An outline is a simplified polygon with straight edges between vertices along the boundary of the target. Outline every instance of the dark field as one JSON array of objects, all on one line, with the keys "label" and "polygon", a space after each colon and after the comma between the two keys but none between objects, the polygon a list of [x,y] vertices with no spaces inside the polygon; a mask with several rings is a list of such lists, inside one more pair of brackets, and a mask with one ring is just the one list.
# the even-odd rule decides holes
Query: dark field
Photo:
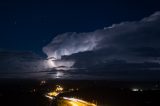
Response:
[{"label": "dark field", "polygon": [[[134,82],[132,81],[128,82],[118,81],[108,81],[100,80],[96,81],[84,80],[47,80],[43,85],[40,80],[18,80],[20,79],[14,80],[11,79],[7,80],[1,79],[0,82],[0,106],[56,106],[58,101],[63,97],[72,97],[80,99],[97,104],[97,106],[152,106],[157,105],[155,106],[160,106],[160,100],[159,102],[160,95],[159,82],[155,81],[156,82]],[[60,85],[64,88],[64,92],[59,94],[55,99],[51,100],[45,97],[45,94],[55,89],[56,85]],[[67,105],[63,104],[65,105],[63,106],[69,106]]]}]

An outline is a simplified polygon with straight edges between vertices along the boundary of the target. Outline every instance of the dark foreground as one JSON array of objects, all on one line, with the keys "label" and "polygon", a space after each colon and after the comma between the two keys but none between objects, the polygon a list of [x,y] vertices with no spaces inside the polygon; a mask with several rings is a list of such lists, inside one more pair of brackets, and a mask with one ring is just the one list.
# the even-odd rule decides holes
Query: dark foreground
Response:
[{"label": "dark foreground", "polygon": [[[95,81],[81,80],[48,80],[44,81],[36,80],[16,80],[10,79],[6,80],[2,79],[0,81],[0,106],[57,106],[55,105],[62,106],[69,106],[69,104],[65,104],[66,100],[62,100],[63,97],[72,98],[76,98],[84,100],[88,102],[96,104],[98,106],[153,106],[155,105],[160,106],[160,100],[159,102],[160,95],[159,82],[135,82],[113,81],[107,81],[101,80]],[[56,85],[60,85],[64,88],[64,92],[61,93],[52,99],[45,97],[46,94],[56,88]],[[70,104],[70,106],[74,106],[74,104]],[[81,106],[80,104],[77,106]]]}]

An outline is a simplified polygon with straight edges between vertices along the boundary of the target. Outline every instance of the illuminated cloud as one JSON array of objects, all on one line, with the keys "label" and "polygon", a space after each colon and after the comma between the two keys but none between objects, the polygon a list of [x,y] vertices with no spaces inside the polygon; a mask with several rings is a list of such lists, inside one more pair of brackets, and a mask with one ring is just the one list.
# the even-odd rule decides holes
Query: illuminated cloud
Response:
[{"label": "illuminated cloud", "polygon": [[[138,71],[140,73],[145,73],[144,70],[153,70],[151,71],[147,71],[148,75],[152,73],[157,73],[157,70],[159,70],[160,56],[160,41],[159,43],[160,35],[160,12],[156,12],[150,16],[146,17],[139,21],[127,22],[122,22],[118,24],[113,24],[112,26],[106,27],[102,29],[91,32],[85,33],[65,33],[57,36],[47,45],[43,48],[43,52],[47,54],[48,58],[53,57],[59,60],[74,60],[73,67],[78,68],[83,68],[87,71],[89,75],[95,74],[97,70],[104,75],[107,73],[110,73],[118,75],[118,73],[127,72],[131,73],[130,79],[134,73],[136,76]],[[77,74],[80,71],[77,69]],[[137,74],[140,75],[142,74]]]},{"label": "illuminated cloud", "polygon": [[[49,58],[53,57],[57,60],[58,58],[59,60],[64,56],[69,56],[73,54],[87,52],[89,51],[102,52],[102,51],[106,53],[105,58],[110,52],[112,55],[110,58],[126,59],[129,61],[134,61],[134,59],[137,58],[135,61],[140,60],[139,56],[136,55],[140,55],[140,51],[138,52],[138,50],[144,50],[142,49],[149,48],[156,50],[158,49],[160,44],[159,42],[160,36],[159,38],[160,30],[160,12],[158,12],[154,13],[154,14],[139,21],[127,22],[123,22],[119,24],[113,24],[112,26],[106,27],[103,29],[97,30],[92,32],[84,33],[76,33],[74,32],[66,33],[56,36],[49,44],[44,47],[43,48],[44,53],[46,53],[48,57]],[[152,51],[146,51],[146,53],[150,52]],[[90,56],[88,56],[92,58],[94,57]]]},{"label": "illuminated cloud", "polygon": [[102,38],[100,36],[96,36],[99,34],[99,31],[94,31],[96,32],[84,33],[74,33],[76,32],[70,33],[65,33],[61,35],[59,35],[50,42],[52,43],[50,43],[43,48],[44,53],[46,53],[48,57],[48,58],[53,57],[56,59],[61,59],[62,56],[66,56],[76,53],[87,51],[91,51],[95,49],[97,45],[101,40]]},{"label": "illuminated cloud", "polygon": [[[101,41],[102,38],[97,36],[97,34],[100,32],[98,31],[94,31],[96,32],[84,33],[74,33],[76,32],[71,33],[67,33],[60,35],[53,39],[51,43],[50,43],[46,46],[43,49],[44,53],[46,53],[49,59],[48,60],[48,61],[52,68],[53,67],[60,67],[65,66],[62,68],[59,69],[67,70],[75,64],[74,60],[65,60],[61,59],[63,55],[64,56],[68,56],[75,53],[83,52],[87,51],[91,51],[95,49],[99,41]],[[64,68],[65,67],[67,68]]]},{"label": "illuminated cloud", "polygon": [[50,68],[55,68],[57,70],[68,70],[73,66],[75,62],[72,60],[58,60],[60,59],[57,60],[49,59],[45,62],[49,64],[46,65]]}]

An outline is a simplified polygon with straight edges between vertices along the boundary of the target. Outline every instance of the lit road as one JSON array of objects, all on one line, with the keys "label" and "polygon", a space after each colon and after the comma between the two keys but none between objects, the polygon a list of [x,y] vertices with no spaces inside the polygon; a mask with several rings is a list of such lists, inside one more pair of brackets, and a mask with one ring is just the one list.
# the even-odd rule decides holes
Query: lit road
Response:
[{"label": "lit road", "polygon": [[58,106],[96,106],[98,105],[88,102],[78,99],[73,98],[63,97],[60,101],[59,99]]},{"label": "lit road", "polygon": [[[98,106],[96,104],[92,103],[82,100],[74,98],[64,97],[62,97],[58,99],[57,102],[57,106]],[[57,86],[56,89],[51,92],[50,92],[46,94],[45,93],[45,97],[49,98],[51,100],[55,99],[60,93],[64,92],[62,87],[59,85],[55,85]]]}]

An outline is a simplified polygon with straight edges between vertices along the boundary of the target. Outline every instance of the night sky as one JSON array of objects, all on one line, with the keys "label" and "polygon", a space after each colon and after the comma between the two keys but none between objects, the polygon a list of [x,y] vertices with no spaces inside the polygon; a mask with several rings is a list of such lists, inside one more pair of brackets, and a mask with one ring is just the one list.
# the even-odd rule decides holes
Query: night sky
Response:
[{"label": "night sky", "polygon": [[[90,75],[106,75],[102,78],[114,77],[119,75],[121,79],[123,76],[132,77],[138,72],[140,73],[140,77],[146,75],[153,74],[152,78],[156,75],[160,75],[159,69],[160,65],[159,63],[160,51],[159,43],[160,38],[159,35],[160,33],[158,28],[160,27],[159,21],[160,21],[159,13],[156,14],[160,9],[158,0],[109,0],[103,0],[105,1],[97,0],[86,1],[80,0],[31,0],[0,0],[0,68],[1,77],[7,73],[15,73],[12,77],[16,77],[18,72],[30,72],[34,72],[38,70],[43,71],[48,67],[42,63],[48,57],[53,57],[57,56],[58,59],[70,60],[76,60],[75,66],[77,71],[69,71],[69,77],[72,78],[72,74],[76,76],[83,74],[84,78],[90,78]],[[93,46],[93,42],[84,40],[87,39],[95,39],[99,36],[103,36],[106,34],[116,35],[120,34],[120,36],[112,38],[111,40],[101,40],[97,41],[96,46]],[[142,20],[147,17],[149,17],[153,14],[153,22],[148,23],[147,21],[143,22]],[[78,45],[76,50],[70,42],[74,42],[77,41],[74,45]],[[52,55],[55,51],[51,52],[54,48],[60,56],[56,55]],[[112,26],[111,32],[104,29]],[[139,38],[132,35],[147,35]],[[48,73],[44,75],[39,74],[38,77],[46,77]],[[122,73],[117,72],[116,65],[120,69]],[[88,50],[84,49],[84,45],[88,45]],[[86,66],[85,60],[91,64]],[[62,76],[65,76],[65,73],[58,73]],[[94,56],[95,60],[88,58]],[[147,70],[157,69],[151,72]],[[94,38],[90,34],[96,35]],[[65,49],[68,51],[62,53]],[[65,57],[60,57],[64,55],[68,55]],[[9,64],[12,69],[8,68]],[[109,43],[109,47],[105,46]],[[25,67],[33,67],[27,69]],[[51,71],[47,69],[47,73]],[[124,26],[119,23],[124,23]],[[138,71],[143,68],[143,71]],[[55,74],[53,71],[53,78]],[[117,27],[114,29],[114,25]],[[73,50],[69,49],[73,47]],[[102,71],[96,71],[100,69]],[[131,72],[127,70],[133,70]],[[30,76],[34,76],[32,73]],[[152,42],[157,42],[153,44]],[[128,45],[130,46],[123,46]]]},{"label": "night sky", "polygon": [[87,32],[92,31],[106,27],[111,25],[114,23],[119,23],[123,21],[132,21],[139,20],[144,17],[148,16],[156,11],[160,10],[159,3],[153,0],[143,0],[139,1],[133,0],[117,0],[98,1],[100,0],[94,1],[95,0],[89,1],[84,1],[78,0],[80,1],[71,0],[67,1],[43,0],[5,0],[0,2],[0,29],[1,27],[0,34],[0,41],[1,49],[8,50],[21,50],[25,51],[27,50],[35,52],[42,54],[41,48],[49,42],[53,38],[58,34],[69,32]]}]

